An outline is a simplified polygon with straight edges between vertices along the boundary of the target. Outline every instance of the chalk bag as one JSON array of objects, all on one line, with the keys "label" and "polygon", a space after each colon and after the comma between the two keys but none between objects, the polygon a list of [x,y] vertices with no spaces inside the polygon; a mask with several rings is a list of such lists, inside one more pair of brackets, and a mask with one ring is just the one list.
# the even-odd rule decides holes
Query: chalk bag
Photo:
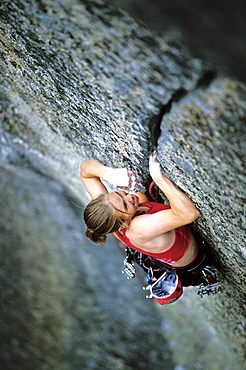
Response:
[{"label": "chalk bag", "polygon": [[150,290],[150,295],[145,298],[154,298],[161,305],[173,303],[181,297],[183,293],[183,287],[181,282],[175,270],[168,270],[163,273],[158,279],[155,279],[153,275],[150,271],[147,277],[148,285],[147,287],[143,287],[144,290]]}]

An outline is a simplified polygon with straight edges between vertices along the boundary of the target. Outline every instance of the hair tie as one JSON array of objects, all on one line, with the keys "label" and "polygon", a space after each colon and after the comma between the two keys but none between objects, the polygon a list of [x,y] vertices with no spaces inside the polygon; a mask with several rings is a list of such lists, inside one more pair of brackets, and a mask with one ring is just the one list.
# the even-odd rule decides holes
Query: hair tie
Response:
[{"label": "hair tie", "polygon": [[90,230],[92,229],[87,228],[93,235],[94,233],[98,236],[105,236],[105,234],[99,234],[94,230]]}]

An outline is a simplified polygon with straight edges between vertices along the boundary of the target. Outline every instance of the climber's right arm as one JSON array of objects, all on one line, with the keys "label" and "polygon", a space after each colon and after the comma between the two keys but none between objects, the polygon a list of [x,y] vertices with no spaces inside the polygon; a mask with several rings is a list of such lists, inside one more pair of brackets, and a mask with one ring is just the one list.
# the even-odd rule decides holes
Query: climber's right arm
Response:
[{"label": "climber's right arm", "polygon": [[92,159],[88,160],[84,160],[80,165],[80,176],[85,187],[87,191],[93,199],[94,198],[102,193],[106,193],[108,192],[106,188],[103,184],[100,179],[104,177],[106,171],[109,167],[105,166],[100,162],[96,160]]},{"label": "climber's right arm", "polygon": [[110,183],[113,187],[128,190],[130,190],[132,186],[135,190],[138,186],[139,181],[138,181],[134,172],[125,168],[116,168],[108,167],[104,165],[100,162],[93,159],[83,161],[80,166],[80,175],[86,189],[91,196],[93,198],[103,193],[109,192],[101,181],[103,179]]}]

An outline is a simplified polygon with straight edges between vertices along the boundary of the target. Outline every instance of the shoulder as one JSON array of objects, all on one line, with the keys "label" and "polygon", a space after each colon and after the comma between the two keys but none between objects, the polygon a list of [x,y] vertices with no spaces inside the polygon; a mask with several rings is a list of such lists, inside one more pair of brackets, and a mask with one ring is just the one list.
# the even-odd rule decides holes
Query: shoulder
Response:
[{"label": "shoulder", "polygon": [[147,213],[136,216],[134,219],[132,219],[128,229],[127,230],[127,235],[130,236],[138,236],[139,238],[148,239],[154,236],[155,232],[153,229],[151,220],[152,218],[152,214]]},{"label": "shoulder", "polygon": [[130,225],[130,229],[128,230],[131,230],[135,233],[141,233],[141,235],[148,235],[150,234],[152,230],[150,229],[155,229],[154,225],[155,225],[157,221],[164,216],[163,215],[167,215],[166,211],[170,209],[170,205],[165,205],[160,203],[152,202],[144,202],[138,205],[143,209],[145,213],[139,215],[132,219]]},{"label": "shoulder", "polygon": [[171,208],[163,205],[159,203],[154,203],[154,207],[150,209],[147,213],[137,216],[131,221],[129,231],[128,229],[129,234],[132,233],[141,235],[142,237],[150,240],[158,236],[175,229],[188,223],[183,219],[173,213]]},{"label": "shoulder", "polygon": [[125,234],[128,239],[133,245],[142,250],[148,252],[157,253],[162,252],[165,248],[170,246],[170,238],[173,238],[173,230],[168,231],[164,231],[163,228],[160,229],[155,225],[160,223],[152,223],[152,220],[148,218],[153,215],[144,214],[146,215],[141,215],[136,217],[131,223],[129,228],[125,232]]}]

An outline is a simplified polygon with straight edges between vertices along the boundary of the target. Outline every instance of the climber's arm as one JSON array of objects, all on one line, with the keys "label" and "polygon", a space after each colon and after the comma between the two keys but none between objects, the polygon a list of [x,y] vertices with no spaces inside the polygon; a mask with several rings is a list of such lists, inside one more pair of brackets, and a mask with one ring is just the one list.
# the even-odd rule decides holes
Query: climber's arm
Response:
[{"label": "climber's arm", "polygon": [[154,181],[157,185],[163,192],[168,199],[170,204],[171,208],[168,213],[166,210],[166,215],[169,214],[167,225],[167,231],[182,225],[188,224],[194,221],[200,214],[199,210],[195,206],[186,194],[175,186],[168,178],[161,173],[161,169],[155,153],[155,154],[150,157],[149,166],[150,170],[150,174]]},{"label": "climber's arm", "polygon": [[101,181],[100,178],[104,178],[103,177],[108,167],[105,166],[100,162],[96,160],[92,159],[88,160],[84,160],[80,165],[80,175],[83,183],[87,191],[90,195],[93,198],[103,193],[107,193],[108,192],[106,188]]}]

